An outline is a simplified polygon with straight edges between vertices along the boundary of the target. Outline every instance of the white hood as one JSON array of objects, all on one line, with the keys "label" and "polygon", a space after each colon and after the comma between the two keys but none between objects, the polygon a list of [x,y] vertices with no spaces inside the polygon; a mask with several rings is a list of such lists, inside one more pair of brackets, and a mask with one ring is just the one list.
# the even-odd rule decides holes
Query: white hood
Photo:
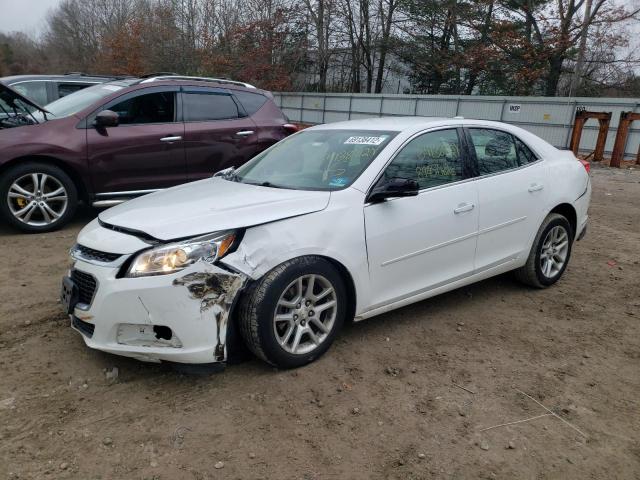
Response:
[{"label": "white hood", "polygon": [[131,200],[101,213],[98,218],[105,223],[145,233],[161,240],[169,240],[199,235],[217,231],[251,226],[322,210],[327,207],[330,197],[330,192],[281,189],[244,184],[216,178],[212,178],[186,184]]}]

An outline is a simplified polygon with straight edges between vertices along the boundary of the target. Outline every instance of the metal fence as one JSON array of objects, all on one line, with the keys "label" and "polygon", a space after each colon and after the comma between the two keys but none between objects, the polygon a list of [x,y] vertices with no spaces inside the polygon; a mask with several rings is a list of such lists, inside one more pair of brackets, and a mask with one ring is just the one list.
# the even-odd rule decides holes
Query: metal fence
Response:
[{"label": "metal fence", "polygon": [[[575,114],[578,109],[609,112],[613,113],[604,153],[610,155],[613,147],[621,111],[640,112],[640,99],[596,98],[463,96],[431,95],[351,94],[283,92],[274,94],[275,100],[291,121],[314,124],[383,116],[430,116],[447,117],[462,116],[470,118],[502,121],[519,126],[543,138],[557,147],[568,148]],[[593,120],[584,125],[580,151],[589,154],[595,147],[598,131],[598,122]],[[636,122],[630,130],[625,149],[625,158],[635,158],[640,144],[640,123]]]}]

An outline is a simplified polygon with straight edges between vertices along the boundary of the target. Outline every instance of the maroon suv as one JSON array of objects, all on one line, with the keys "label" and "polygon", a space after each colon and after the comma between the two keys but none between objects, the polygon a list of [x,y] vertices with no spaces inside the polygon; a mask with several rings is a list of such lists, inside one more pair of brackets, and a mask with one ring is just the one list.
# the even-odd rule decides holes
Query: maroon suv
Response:
[{"label": "maroon suv", "polygon": [[26,232],[43,232],[58,228],[72,217],[79,200],[96,206],[110,206],[132,197],[186,182],[205,178],[222,169],[243,164],[253,156],[295,131],[273,101],[271,94],[244,83],[227,80],[172,76],[153,77],[119,80],[90,87],[60,99],[42,108],[4,85],[0,85],[0,211],[8,222]]}]

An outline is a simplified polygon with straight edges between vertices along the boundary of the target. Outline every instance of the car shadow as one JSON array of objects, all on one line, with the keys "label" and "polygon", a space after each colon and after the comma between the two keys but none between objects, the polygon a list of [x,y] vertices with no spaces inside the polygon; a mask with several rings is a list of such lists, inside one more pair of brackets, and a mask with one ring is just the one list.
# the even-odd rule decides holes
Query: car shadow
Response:
[{"label": "car shadow", "polygon": [[[98,216],[98,215],[102,210],[86,205],[80,205],[73,219],[66,225],[62,228],[48,233],[65,232],[74,232],[78,231],[88,223]],[[25,233],[12,226],[5,221],[0,221],[0,237],[7,236],[34,235],[46,235],[46,233]]]}]

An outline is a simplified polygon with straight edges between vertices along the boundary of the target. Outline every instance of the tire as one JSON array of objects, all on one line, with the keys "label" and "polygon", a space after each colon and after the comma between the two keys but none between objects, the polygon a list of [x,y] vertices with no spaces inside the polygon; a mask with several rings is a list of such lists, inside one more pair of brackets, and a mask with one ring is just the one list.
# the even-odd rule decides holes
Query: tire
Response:
[{"label": "tire", "polygon": [[[537,288],[545,288],[551,286],[560,279],[569,263],[574,236],[573,230],[568,220],[563,215],[552,213],[547,216],[540,227],[534,241],[525,265],[514,272],[517,279],[527,285]],[[562,232],[566,237],[566,252],[559,248],[557,253],[550,255],[548,246],[554,243],[553,237],[556,232]],[[552,256],[552,268],[548,268],[548,261]],[[557,261],[563,257],[564,259],[560,266]],[[556,246],[564,243],[558,239]]]},{"label": "tire", "polygon": [[[240,304],[238,320],[241,334],[250,350],[259,358],[279,368],[296,368],[311,362],[326,352],[344,323],[347,298],[344,282],[337,270],[326,260],[316,256],[298,257],[285,262],[271,270],[247,289]],[[311,295],[308,290],[312,276],[314,280]],[[294,347],[298,331],[303,332],[298,339],[297,347]],[[334,306],[327,306],[331,301],[335,302]],[[324,325],[324,329],[320,330],[320,324]],[[306,306],[305,297],[310,304]]]},{"label": "tire", "polygon": [[[73,217],[77,208],[78,198],[77,188],[69,176],[61,169],[53,165],[35,162],[28,162],[9,168],[0,179],[0,214],[12,226],[26,233],[39,233],[52,231],[61,228]],[[44,189],[39,190],[38,185]]]}]

